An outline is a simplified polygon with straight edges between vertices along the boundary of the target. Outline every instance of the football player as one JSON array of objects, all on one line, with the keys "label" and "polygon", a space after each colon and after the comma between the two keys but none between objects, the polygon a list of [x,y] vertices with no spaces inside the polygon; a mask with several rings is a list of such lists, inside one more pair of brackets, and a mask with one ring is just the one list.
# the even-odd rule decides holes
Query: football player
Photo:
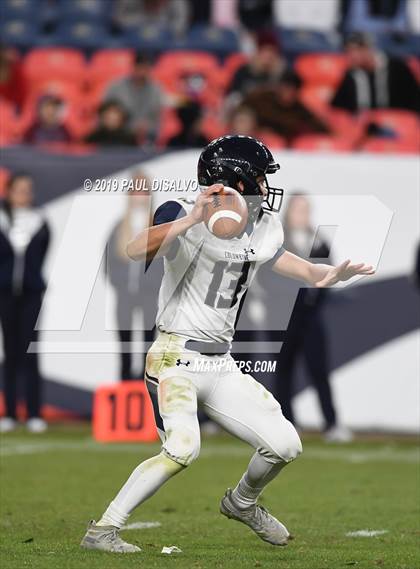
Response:
[{"label": "football player", "polygon": [[[127,245],[128,255],[135,260],[152,259],[156,256],[164,256],[164,276],[161,285],[157,318],[157,337],[146,357],[146,381],[155,411],[156,424],[163,443],[160,453],[137,466],[98,522],[91,521],[81,543],[82,547],[122,553],[137,552],[140,548],[122,540],[119,533],[132,511],[150,497],[169,479],[186,468],[198,457],[200,449],[200,433],[197,411],[198,402],[211,419],[255,449],[247,469],[233,490],[228,489],[220,502],[220,511],[225,516],[246,524],[263,540],[275,545],[286,545],[291,535],[286,527],[258,503],[258,498],[268,483],[303,451],[296,428],[283,416],[280,405],[264,387],[250,376],[241,372],[230,355],[231,344],[241,300],[257,270],[264,264],[269,264],[276,273],[304,281],[314,287],[328,287],[357,275],[373,275],[372,266],[345,261],[337,267],[323,264],[313,264],[283,249],[283,232],[278,213],[284,191],[270,186],[266,177],[280,169],[267,147],[253,138],[245,136],[224,136],[210,143],[202,152],[198,164],[198,180],[202,190],[195,202],[181,199],[169,200],[156,210],[152,226],[142,232]],[[235,189],[246,198],[250,218],[244,232],[232,240],[222,240],[210,233],[203,222],[203,210],[213,194],[220,192],[225,185]],[[209,365],[196,365],[199,360]]]}]

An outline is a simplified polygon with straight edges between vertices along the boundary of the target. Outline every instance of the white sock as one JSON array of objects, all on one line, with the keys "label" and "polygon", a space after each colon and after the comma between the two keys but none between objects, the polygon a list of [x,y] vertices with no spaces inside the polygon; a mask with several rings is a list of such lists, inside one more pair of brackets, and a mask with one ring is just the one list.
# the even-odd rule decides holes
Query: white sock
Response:
[{"label": "white sock", "polygon": [[267,484],[275,478],[287,463],[283,462],[274,463],[270,462],[257,452],[253,456],[248,466],[247,470],[232,493],[232,498],[236,506],[240,509],[245,509],[255,505],[259,496]]},{"label": "white sock", "polygon": [[140,504],[151,496],[170,478],[185,468],[162,453],[141,463],[132,473],[116,497],[110,504],[97,524],[100,526],[106,526],[111,525],[120,528],[125,524],[132,511]]},{"label": "white sock", "polygon": [[97,523],[98,526],[114,526],[120,528],[124,526],[129,516],[127,513],[120,511],[114,501],[112,501],[104,513],[101,518]]}]

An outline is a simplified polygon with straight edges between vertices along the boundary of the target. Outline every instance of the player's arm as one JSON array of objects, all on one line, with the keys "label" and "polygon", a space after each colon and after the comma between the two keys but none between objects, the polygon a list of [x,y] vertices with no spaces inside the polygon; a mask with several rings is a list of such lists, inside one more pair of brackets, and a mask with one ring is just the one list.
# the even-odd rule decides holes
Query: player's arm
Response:
[{"label": "player's arm", "polygon": [[353,265],[349,259],[337,266],[312,263],[293,254],[288,251],[284,251],[277,259],[273,265],[273,270],[281,275],[299,280],[304,281],[312,287],[323,288],[332,286],[340,281],[346,281],[357,275],[371,275],[375,272],[372,266],[361,263]]},{"label": "player's arm", "polygon": [[178,219],[149,227],[144,230],[128,243],[127,248],[127,254],[133,260],[149,260],[157,256],[164,256],[169,250],[174,241],[180,236],[185,234],[191,227],[201,222],[203,218],[204,206],[211,201],[211,195],[220,192],[223,188],[223,184],[214,184],[201,193],[198,197],[190,213]]}]

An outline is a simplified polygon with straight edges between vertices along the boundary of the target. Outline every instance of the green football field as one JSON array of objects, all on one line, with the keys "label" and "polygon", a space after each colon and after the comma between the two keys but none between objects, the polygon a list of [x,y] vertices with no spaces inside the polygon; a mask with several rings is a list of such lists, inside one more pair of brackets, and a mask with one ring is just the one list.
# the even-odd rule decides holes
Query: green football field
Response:
[{"label": "green football field", "polygon": [[[327,446],[317,438],[304,439],[304,454],[284,471],[265,492],[262,502],[286,524],[295,537],[288,547],[280,548],[263,543],[245,526],[220,515],[218,511],[219,501],[226,488],[235,484],[245,468],[252,450],[227,436],[204,439],[200,459],[172,480],[133,515],[129,522],[152,522],[152,527],[123,531],[123,538],[142,546],[142,553],[126,556],[80,550],[79,543],[89,519],[98,517],[131,471],[141,460],[155,453],[159,445],[104,445],[93,442],[86,426],[52,427],[49,434],[28,436],[23,430],[1,438],[1,552],[0,565],[2,569],[21,569],[27,567],[38,569],[107,569],[152,567],[157,568],[236,568],[322,569],[357,568],[420,569],[419,454],[414,441],[393,439],[360,442],[344,446]],[[360,530],[374,530],[384,532],[374,537],[350,536],[346,534]],[[161,555],[162,547],[172,545],[182,548],[182,554]]]}]

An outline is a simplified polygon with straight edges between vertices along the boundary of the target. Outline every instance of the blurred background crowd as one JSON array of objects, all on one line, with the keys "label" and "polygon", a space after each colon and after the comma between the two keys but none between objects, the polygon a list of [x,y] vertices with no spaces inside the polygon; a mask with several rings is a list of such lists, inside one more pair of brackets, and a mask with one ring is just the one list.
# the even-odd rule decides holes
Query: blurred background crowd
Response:
[{"label": "blurred background crowd", "polygon": [[69,149],[88,152],[92,145],[109,146],[198,147],[226,132],[257,136],[274,148],[290,147],[301,150],[357,150],[412,153],[418,151],[418,130],[420,62],[420,1],[416,0],[15,0],[2,0],[0,32],[0,144],[57,145]]}]

